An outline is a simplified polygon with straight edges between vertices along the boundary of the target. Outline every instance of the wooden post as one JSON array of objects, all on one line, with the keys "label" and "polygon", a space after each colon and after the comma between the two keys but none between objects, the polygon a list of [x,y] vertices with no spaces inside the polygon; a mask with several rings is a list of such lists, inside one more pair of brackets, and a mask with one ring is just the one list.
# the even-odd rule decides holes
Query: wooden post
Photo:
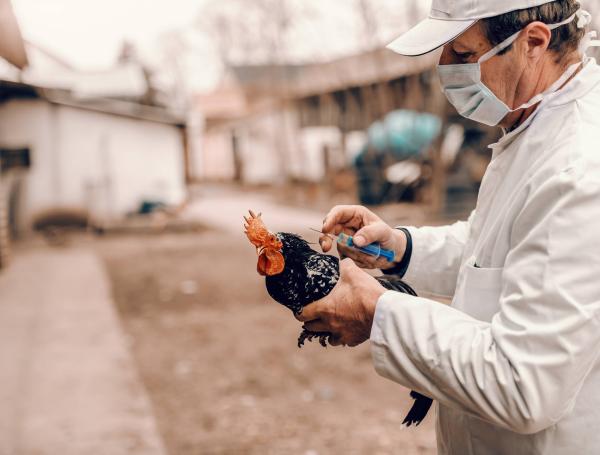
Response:
[{"label": "wooden post", "polygon": [[369,126],[378,118],[373,108],[373,100],[372,91],[370,86],[362,86],[361,89],[361,98],[363,117],[363,121],[365,125]]},{"label": "wooden post", "polygon": [[192,160],[188,134],[188,129],[187,125],[183,125],[178,127],[180,131],[180,136],[181,136],[183,152],[184,170],[184,179],[186,185],[190,185],[193,181]]},{"label": "wooden post", "polygon": [[354,94],[352,88],[349,88],[346,92],[346,104],[347,108],[346,117],[347,121],[346,126],[346,130],[349,131],[365,129],[369,126],[363,122],[360,103],[360,97]]},{"label": "wooden post", "polygon": [[10,234],[9,211],[9,187],[6,175],[2,177],[0,174],[0,270],[6,268],[8,264],[10,256]]},{"label": "wooden post", "polygon": [[434,215],[441,215],[446,205],[446,170],[442,159],[441,152],[444,136],[442,131],[439,138],[435,142],[432,153],[432,170],[433,172],[431,185],[432,189],[431,194],[431,210]]},{"label": "wooden post", "polygon": [[[427,111],[434,113],[439,116],[442,123],[442,130],[433,147],[432,160],[433,172],[432,181],[431,208],[434,215],[440,216],[445,208],[446,204],[447,188],[447,180],[446,169],[442,159],[442,147],[445,136],[444,128],[447,124],[447,102],[445,97],[442,92],[434,88],[433,90],[429,90],[429,95],[425,107]],[[429,82],[437,86],[437,80],[434,78],[429,78]]]},{"label": "wooden post", "polygon": [[391,92],[387,81],[383,81],[378,83],[376,89],[379,106],[380,118],[384,117],[393,110],[393,105]]}]

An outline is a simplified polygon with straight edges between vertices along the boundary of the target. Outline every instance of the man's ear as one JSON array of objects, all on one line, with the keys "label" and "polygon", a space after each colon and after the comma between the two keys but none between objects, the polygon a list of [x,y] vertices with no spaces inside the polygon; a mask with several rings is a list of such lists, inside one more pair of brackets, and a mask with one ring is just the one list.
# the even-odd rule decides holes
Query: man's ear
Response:
[{"label": "man's ear", "polygon": [[537,60],[543,56],[549,47],[552,35],[550,28],[545,24],[538,21],[530,24],[524,29],[521,35],[522,43],[525,45],[527,58]]}]

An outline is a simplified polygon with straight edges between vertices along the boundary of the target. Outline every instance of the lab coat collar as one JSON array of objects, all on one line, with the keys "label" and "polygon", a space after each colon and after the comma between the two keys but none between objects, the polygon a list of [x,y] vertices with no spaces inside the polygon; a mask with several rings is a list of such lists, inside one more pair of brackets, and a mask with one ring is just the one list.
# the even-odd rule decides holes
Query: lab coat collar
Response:
[{"label": "lab coat collar", "polygon": [[516,129],[504,135],[499,141],[488,147],[493,150],[492,161],[514,142],[532,123],[537,116],[544,110],[563,105],[581,98],[597,86],[600,82],[600,68],[597,64],[595,59],[591,58],[587,58],[584,62],[582,70],[560,90],[554,93],[547,95],[538,107],[526,121]]}]

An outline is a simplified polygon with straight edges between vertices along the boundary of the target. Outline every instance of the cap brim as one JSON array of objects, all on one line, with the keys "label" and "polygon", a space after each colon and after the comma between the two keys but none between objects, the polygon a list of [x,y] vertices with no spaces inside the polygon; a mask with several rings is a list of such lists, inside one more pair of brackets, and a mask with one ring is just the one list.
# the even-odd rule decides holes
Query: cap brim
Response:
[{"label": "cap brim", "polygon": [[387,48],[402,55],[409,56],[417,56],[426,54],[435,50],[453,40],[464,32],[477,22],[476,20],[469,20],[455,21],[427,18],[388,45]]}]

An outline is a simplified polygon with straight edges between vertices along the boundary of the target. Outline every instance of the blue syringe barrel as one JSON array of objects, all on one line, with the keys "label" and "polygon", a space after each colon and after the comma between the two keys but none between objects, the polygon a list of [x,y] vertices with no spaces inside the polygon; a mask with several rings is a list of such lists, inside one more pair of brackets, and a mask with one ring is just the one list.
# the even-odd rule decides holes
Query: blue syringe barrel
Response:
[{"label": "blue syringe barrel", "polygon": [[376,257],[376,258],[383,257],[389,262],[394,262],[395,256],[394,251],[383,249],[378,243],[374,243],[363,247],[359,247],[354,244],[353,237],[342,233],[338,237],[338,243],[355,249],[365,254]]}]

